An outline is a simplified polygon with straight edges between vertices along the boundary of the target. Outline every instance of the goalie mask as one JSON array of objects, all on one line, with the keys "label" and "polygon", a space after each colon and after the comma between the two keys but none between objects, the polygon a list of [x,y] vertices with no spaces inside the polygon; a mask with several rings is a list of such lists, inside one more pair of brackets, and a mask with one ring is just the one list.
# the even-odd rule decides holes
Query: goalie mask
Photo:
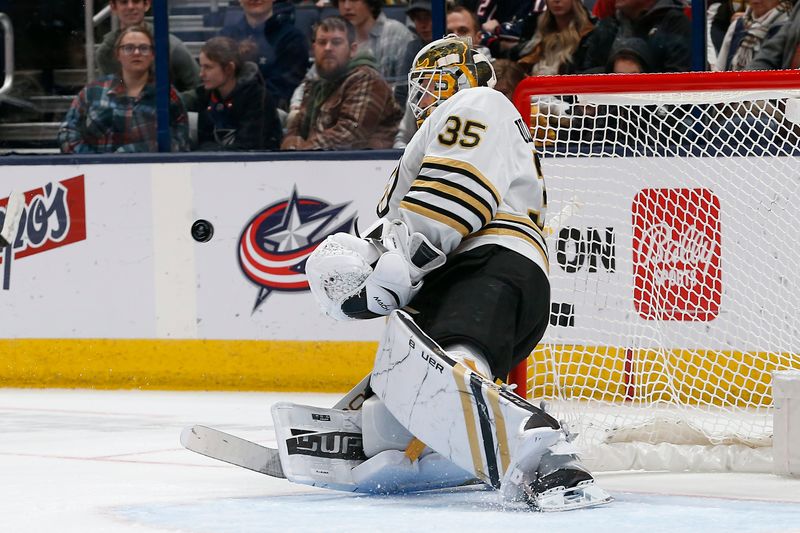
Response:
[{"label": "goalie mask", "polygon": [[459,90],[481,86],[494,87],[496,79],[493,67],[484,55],[471,48],[471,40],[451,34],[422,48],[415,58],[408,76],[409,90],[408,102],[419,126],[439,103],[454,95]]}]

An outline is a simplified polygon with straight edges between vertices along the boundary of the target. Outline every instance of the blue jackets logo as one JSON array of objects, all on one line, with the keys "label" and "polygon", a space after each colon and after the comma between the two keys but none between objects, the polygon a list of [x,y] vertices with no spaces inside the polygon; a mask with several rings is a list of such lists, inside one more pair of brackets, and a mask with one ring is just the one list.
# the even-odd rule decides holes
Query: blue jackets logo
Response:
[{"label": "blue jackets logo", "polygon": [[239,239],[238,250],[240,268],[247,279],[260,288],[253,309],[254,313],[273,291],[305,291],[310,289],[305,274],[305,263],[309,256],[328,235],[339,232],[352,232],[357,214],[351,210],[348,216],[345,211],[350,202],[332,205],[321,199],[299,196],[295,188],[289,198],[280,200],[262,209],[246,225]]}]

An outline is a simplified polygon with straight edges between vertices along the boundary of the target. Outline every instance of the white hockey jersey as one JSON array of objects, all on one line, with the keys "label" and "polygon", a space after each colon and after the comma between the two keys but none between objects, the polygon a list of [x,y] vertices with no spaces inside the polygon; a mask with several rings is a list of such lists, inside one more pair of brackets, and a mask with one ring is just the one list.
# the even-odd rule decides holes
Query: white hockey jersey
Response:
[{"label": "white hockey jersey", "polygon": [[411,231],[422,233],[446,254],[459,253],[486,244],[496,244],[513,250],[528,258],[545,272],[549,272],[547,249],[543,231],[547,199],[544,180],[528,126],[510,101],[501,93],[490,88],[480,87],[460,91],[437,106],[408,144],[398,165],[392,174],[377,210],[379,217],[403,220]]}]

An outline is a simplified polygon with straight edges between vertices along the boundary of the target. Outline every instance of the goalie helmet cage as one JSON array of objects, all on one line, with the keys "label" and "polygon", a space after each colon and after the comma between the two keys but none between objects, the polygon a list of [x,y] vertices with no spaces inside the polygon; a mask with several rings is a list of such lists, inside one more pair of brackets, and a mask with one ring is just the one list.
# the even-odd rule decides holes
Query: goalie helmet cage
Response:
[{"label": "goalie helmet cage", "polygon": [[796,235],[800,220],[800,71],[745,72],[527,77],[517,88],[513,101],[524,117],[530,117],[531,133],[540,156],[547,187],[552,296],[551,324],[535,353],[509,377],[529,399],[548,401],[550,411],[570,427],[589,467],[599,470],[771,471],[772,426],[771,372],[800,368],[800,333],[797,319],[800,307],[800,250]]}]

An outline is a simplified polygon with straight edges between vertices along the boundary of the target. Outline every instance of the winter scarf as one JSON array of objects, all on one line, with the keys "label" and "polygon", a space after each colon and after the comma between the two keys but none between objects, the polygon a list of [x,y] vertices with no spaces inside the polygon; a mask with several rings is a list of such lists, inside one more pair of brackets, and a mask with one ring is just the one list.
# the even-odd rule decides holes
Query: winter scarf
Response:
[{"label": "winter scarf", "polygon": [[[742,18],[745,34],[739,46],[736,50],[727,68],[734,71],[745,70],[760,47],[761,43],[765,40],[771,27],[777,24],[785,24],[788,20],[788,13],[793,7],[791,0],[785,0],[759,18],[755,18],[750,7],[747,8]],[[731,39],[726,39],[721,47],[718,61],[725,61],[730,52]],[[733,24],[739,24],[738,20]]]}]

